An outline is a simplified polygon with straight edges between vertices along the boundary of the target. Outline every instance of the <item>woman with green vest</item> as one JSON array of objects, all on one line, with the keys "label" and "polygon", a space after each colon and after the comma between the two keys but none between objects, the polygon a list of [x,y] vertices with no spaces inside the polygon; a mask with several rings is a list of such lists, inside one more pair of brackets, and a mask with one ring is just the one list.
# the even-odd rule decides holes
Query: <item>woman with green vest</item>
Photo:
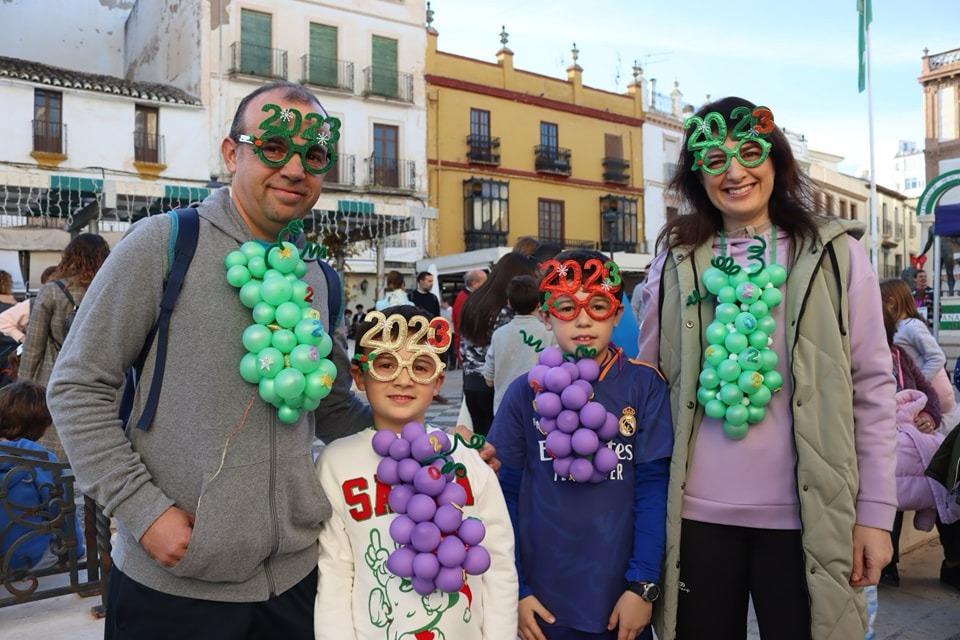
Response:
[{"label": "woman with green vest", "polygon": [[672,186],[684,201],[686,213],[668,222],[657,241],[663,252],[654,260],[644,293],[639,359],[658,363],[670,386],[675,435],[669,493],[663,603],[657,615],[657,634],[662,640],[745,639],[748,602],[752,598],[762,639],[862,639],[866,624],[862,587],[876,582],[891,553],[889,532],[896,512],[894,394],[890,352],[884,338],[878,283],[864,249],[857,241],[864,231],[861,223],[814,214],[810,187],[770,109],[733,97],[706,104],[686,122],[685,147]]}]

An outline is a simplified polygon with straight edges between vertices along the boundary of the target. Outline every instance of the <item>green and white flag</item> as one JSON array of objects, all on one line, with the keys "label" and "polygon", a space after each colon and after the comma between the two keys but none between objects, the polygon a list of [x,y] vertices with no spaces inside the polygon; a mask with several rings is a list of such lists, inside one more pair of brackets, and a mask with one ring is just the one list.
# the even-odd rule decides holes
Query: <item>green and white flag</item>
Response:
[{"label": "green and white flag", "polygon": [[857,0],[858,22],[858,48],[859,76],[858,80],[859,92],[863,92],[866,86],[866,45],[867,31],[872,20],[872,13],[871,0]]}]

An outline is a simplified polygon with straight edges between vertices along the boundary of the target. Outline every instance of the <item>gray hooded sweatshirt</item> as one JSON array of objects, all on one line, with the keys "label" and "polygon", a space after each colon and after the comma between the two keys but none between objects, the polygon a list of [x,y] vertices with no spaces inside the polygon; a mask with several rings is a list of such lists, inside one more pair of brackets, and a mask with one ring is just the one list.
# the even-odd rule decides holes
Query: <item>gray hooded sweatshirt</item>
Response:
[{"label": "gray hooded sweatshirt", "polygon": [[[331,511],[314,471],[311,444],[315,434],[328,442],[371,425],[370,413],[351,392],[343,331],[336,332],[331,358],[339,371],[332,391],[315,412],[305,412],[297,424],[286,425],[278,421],[275,409],[260,399],[256,387],[241,379],[237,367],[245,351],[240,341],[243,330],[254,321],[235,289],[226,282],[224,256],[252,237],[223,188],[211,194],[200,206],[199,243],[171,319],[165,377],[153,426],[148,432],[131,426],[124,433],[117,415],[124,373],[134,361],[158,315],[164,278],[168,270],[169,216],[154,216],[138,222],[115,248],[88,289],[53,371],[48,391],[50,409],[82,490],[118,520],[119,530],[112,556],[119,570],[137,582],[162,592],[200,599],[241,602],[262,601],[295,585],[316,567],[318,533]],[[165,569],[149,557],[138,541],[150,525],[172,504],[196,515],[189,547],[178,565]],[[313,303],[328,330],[328,297],[325,276],[314,261],[303,279],[314,289]],[[144,409],[155,362],[155,343],[145,362],[143,381],[136,392],[132,424]]]}]

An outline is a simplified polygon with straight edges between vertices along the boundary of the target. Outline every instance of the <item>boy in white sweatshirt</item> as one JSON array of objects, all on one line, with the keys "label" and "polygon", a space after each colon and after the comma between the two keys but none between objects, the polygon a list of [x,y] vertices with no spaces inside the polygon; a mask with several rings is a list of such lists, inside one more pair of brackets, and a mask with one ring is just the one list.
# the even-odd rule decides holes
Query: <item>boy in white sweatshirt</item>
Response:
[{"label": "boy in white sweatshirt", "polygon": [[[388,429],[399,436],[410,422],[423,424],[426,411],[443,382],[443,365],[439,357],[450,345],[448,325],[443,321],[428,323],[424,311],[414,306],[399,306],[368,314],[358,330],[358,348],[350,371],[360,390],[365,392],[373,413],[374,427],[326,446],[318,462],[318,475],[334,511],[320,534],[319,582],[315,613],[315,631],[317,640],[502,640],[516,637],[518,585],[514,562],[514,538],[504,499],[495,475],[473,450],[460,445],[448,456],[452,462],[463,464],[467,475],[456,480],[465,503],[459,506],[464,518],[480,518],[487,532],[481,543],[490,555],[490,567],[480,575],[467,575],[457,592],[434,590],[422,596],[410,580],[396,575],[388,567],[388,558],[399,546],[391,536],[391,524],[397,518],[389,504],[392,486],[375,475],[383,458],[374,449],[376,432]],[[442,433],[428,427],[427,435]]]}]

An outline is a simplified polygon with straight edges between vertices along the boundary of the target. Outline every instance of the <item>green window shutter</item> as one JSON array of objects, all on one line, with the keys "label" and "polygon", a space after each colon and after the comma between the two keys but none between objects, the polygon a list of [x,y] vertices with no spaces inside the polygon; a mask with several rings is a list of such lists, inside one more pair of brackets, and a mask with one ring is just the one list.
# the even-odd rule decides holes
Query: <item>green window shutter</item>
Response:
[{"label": "green window shutter", "polygon": [[269,14],[242,9],[241,14],[241,44],[240,67],[241,73],[263,76],[272,76],[272,54],[271,50],[272,16]]},{"label": "green window shutter", "polygon": [[337,28],[321,24],[311,23],[309,47],[310,56],[309,73],[308,78],[310,83],[333,87],[337,86]]},{"label": "green window shutter", "polygon": [[398,93],[397,62],[397,40],[376,36],[372,36],[372,52],[373,68],[372,87],[373,93],[390,97],[397,97]]}]

